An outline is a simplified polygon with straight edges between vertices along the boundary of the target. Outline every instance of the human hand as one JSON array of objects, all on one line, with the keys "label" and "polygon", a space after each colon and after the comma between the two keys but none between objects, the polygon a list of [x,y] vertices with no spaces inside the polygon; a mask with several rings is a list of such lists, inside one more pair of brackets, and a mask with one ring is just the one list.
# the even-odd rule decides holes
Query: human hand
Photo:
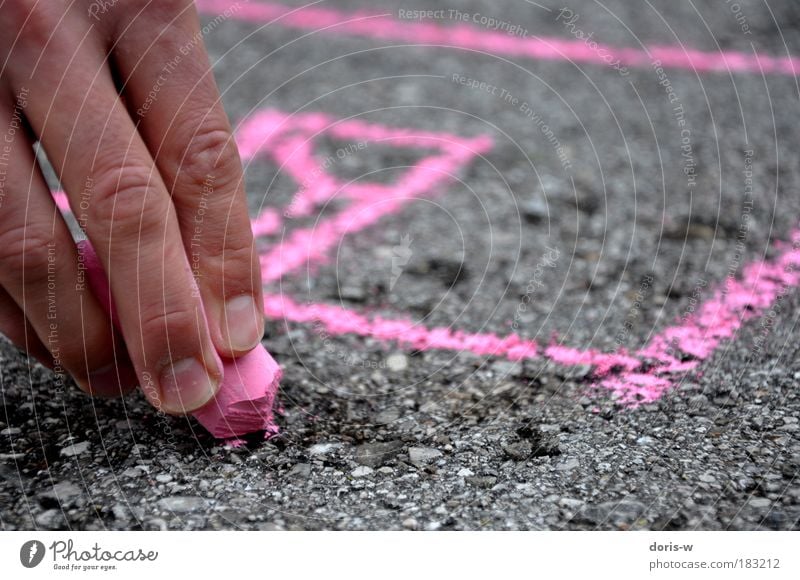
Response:
[{"label": "human hand", "polygon": [[[237,357],[257,346],[263,334],[261,278],[248,215],[240,160],[210,67],[192,0],[5,0],[0,11],[4,32],[0,44],[0,332],[56,371],[58,377],[68,372],[85,392],[105,396],[119,395],[140,384],[149,401],[167,413],[191,412],[211,400],[223,375],[218,356]],[[69,228],[57,209],[31,147],[39,139],[66,192],[75,217],[98,253],[109,280],[121,337],[90,290]]]}]

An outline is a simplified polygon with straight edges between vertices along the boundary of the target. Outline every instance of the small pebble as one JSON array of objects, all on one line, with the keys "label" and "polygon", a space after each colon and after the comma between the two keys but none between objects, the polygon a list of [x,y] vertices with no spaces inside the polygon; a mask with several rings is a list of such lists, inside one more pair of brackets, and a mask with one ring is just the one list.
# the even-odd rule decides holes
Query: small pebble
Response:
[{"label": "small pebble", "polygon": [[403,519],[402,526],[406,529],[410,530],[414,530],[418,529],[418,523],[416,519],[412,518],[408,518],[404,520]]},{"label": "small pebble", "polygon": [[163,510],[179,513],[188,513],[196,511],[205,511],[208,505],[207,501],[202,498],[194,496],[174,496],[161,499],[158,502],[158,507]]},{"label": "small pebble", "polygon": [[408,359],[404,354],[400,353],[396,353],[391,355],[386,358],[386,364],[387,368],[393,372],[400,372],[407,369],[408,365]]},{"label": "small pebble", "polygon": [[90,447],[90,442],[81,442],[75,443],[61,449],[61,455],[64,457],[72,457],[77,456],[84,453],[88,451]]},{"label": "small pebble", "polygon": [[421,467],[442,456],[442,452],[436,449],[423,447],[411,447],[409,450],[409,458],[412,464],[418,467]]},{"label": "small pebble", "polygon": [[352,477],[358,478],[365,477],[371,475],[374,471],[373,469],[367,466],[362,465],[354,469],[351,473]]}]

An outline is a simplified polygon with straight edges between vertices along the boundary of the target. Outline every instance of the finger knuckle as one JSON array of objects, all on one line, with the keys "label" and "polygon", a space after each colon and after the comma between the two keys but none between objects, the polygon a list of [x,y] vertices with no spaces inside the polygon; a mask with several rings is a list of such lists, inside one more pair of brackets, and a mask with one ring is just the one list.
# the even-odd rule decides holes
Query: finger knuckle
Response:
[{"label": "finger knuckle", "polygon": [[168,338],[170,343],[174,346],[176,342],[186,341],[196,334],[197,324],[195,314],[190,307],[177,305],[173,306],[165,306],[161,304],[144,308],[140,317],[140,327],[142,335],[149,344],[154,345],[163,344]]},{"label": "finger knuckle", "polygon": [[213,127],[205,127],[186,139],[188,144],[180,160],[178,174],[184,181],[185,186],[195,188],[207,187],[214,188],[223,188],[240,180],[242,173],[241,163],[235,142],[230,131],[226,129]]},{"label": "finger knuckle", "polygon": [[207,258],[214,261],[226,269],[226,273],[232,273],[249,272],[254,262],[254,248],[249,237],[237,231],[230,230],[219,235],[216,241],[209,239],[204,249]]},{"label": "finger knuckle", "polygon": [[53,238],[46,229],[39,228],[24,224],[8,227],[0,232],[0,263],[6,274],[17,275],[23,271],[27,274],[26,281],[33,284],[47,275],[48,265],[55,262]]},{"label": "finger knuckle", "polygon": [[169,199],[157,189],[157,181],[151,170],[145,166],[113,164],[96,172],[87,212],[87,226],[94,229],[99,235],[115,235],[125,239],[146,235],[157,230],[163,229],[169,208]]},{"label": "finger knuckle", "polygon": [[261,284],[261,273],[252,248],[244,246],[229,247],[222,250],[212,250],[210,254],[211,266],[210,271],[214,273],[210,276],[212,285],[224,290],[226,294],[242,292],[255,292]]}]

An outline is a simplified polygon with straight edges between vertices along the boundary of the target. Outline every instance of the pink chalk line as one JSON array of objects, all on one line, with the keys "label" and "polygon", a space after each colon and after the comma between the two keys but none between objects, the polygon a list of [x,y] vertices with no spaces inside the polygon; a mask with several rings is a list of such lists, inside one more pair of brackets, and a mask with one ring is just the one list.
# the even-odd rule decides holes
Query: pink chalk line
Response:
[{"label": "pink chalk line", "polygon": [[699,72],[775,73],[795,76],[800,68],[800,59],[730,51],[707,52],[676,46],[651,45],[643,49],[616,47],[600,44],[590,46],[582,40],[570,40],[558,37],[516,36],[463,23],[452,25],[399,20],[388,14],[368,11],[347,12],[314,6],[294,7],[271,2],[227,0],[195,0],[200,12],[217,15],[222,14],[235,19],[255,23],[266,23],[289,28],[364,37],[378,40],[444,46],[486,52],[491,54],[540,60],[561,60],[607,66],[611,63],[628,67],[647,68],[657,61],[664,67],[693,70]]},{"label": "pink chalk line", "polygon": [[[254,233],[260,237],[274,236],[287,228],[286,219],[308,215],[333,199],[349,201],[349,205],[334,215],[320,220],[314,228],[299,228],[266,250],[262,257],[264,284],[271,285],[303,268],[328,262],[332,250],[346,237],[376,224],[382,217],[399,212],[410,200],[433,194],[477,156],[491,149],[491,139],[486,136],[471,138],[370,124],[357,120],[338,120],[320,113],[289,115],[268,109],[246,120],[236,134],[243,160],[249,163],[267,155],[302,186],[283,213],[270,206],[253,220]],[[335,305],[296,302],[285,294],[265,294],[265,313],[269,318],[303,324],[320,324],[332,335],[352,334],[422,350],[435,349],[470,352],[480,356],[494,356],[517,360],[548,360],[562,366],[591,365],[595,386],[611,392],[621,404],[633,407],[659,399],[687,372],[696,369],[701,362],[711,357],[723,341],[734,339],[739,328],[746,322],[762,316],[791,289],[800,286],[800,230],[792,231],[789,243],[776,243],[777,257],[753,262],[744,266],[741,279],[728,278],[693,312],[653,337],[646,346],[632,353],[623,348],[611,353],[556,344],[542,345],[514,334],[470,333],[447,327],[427,328],[407,318],[374,316]],[[329,173],[314,152],[313,141],[324,134],[340,139],[358,139],[391,147],[413,147],[437,151],[423,158],[393,184],[346,183]],[[53,194],[61,210],[69,212],[67,197],[60,191]]]}]

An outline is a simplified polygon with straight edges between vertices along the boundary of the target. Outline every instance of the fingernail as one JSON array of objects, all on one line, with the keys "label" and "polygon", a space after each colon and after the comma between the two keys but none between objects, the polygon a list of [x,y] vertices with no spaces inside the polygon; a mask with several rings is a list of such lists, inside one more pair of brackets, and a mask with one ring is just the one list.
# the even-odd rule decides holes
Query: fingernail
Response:
[{"label": "fingernail", "polygon": [[229,347],[233,351],[248,351],[255,347],[260,341],[263,335],[263,318],[260,311],[256,308],[256,303],[252,296],[242,295],[230,299],[226,302],[221,330],[225,346]]},{"label": "fingernail", "polygon": [[94,396],[107,397],[117,397],[125,394],[138,384],[138,381],[134,369],[128,364],[121,364],[121,368],[117,368],[114,364],[110,364],[90,373],[88,377],[88,392]]},{"label": "fingernail", "polygon": [[186,358],[166,367],[160,374],[161,402],[164,411],[175,413],[186,413],[191,412],[205,405],[216,393],[220,382],[212,377],[201,362],[195,358]]}]

